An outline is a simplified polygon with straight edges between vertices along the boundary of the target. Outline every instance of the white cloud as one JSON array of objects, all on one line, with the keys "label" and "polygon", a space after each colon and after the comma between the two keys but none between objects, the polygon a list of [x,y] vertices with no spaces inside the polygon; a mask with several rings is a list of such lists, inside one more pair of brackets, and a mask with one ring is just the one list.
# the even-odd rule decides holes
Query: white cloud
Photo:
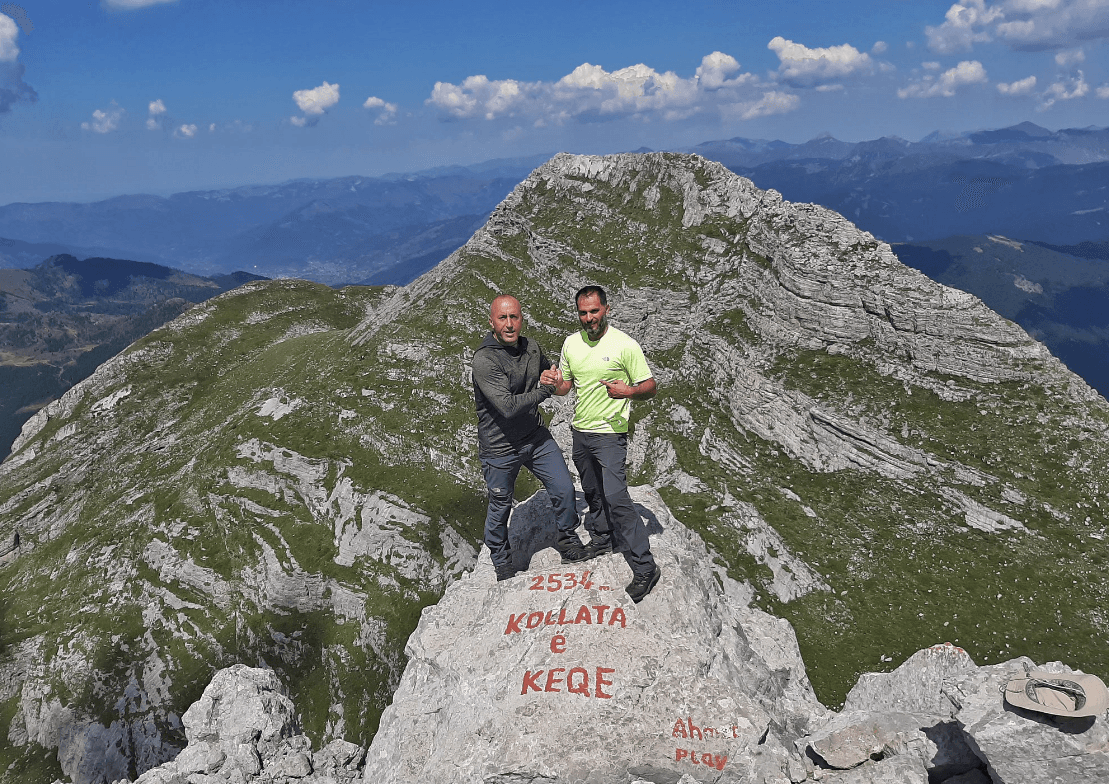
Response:
[{"label": "white cloud", "polygon": [[871,47],[871,53],[877,55],[882,54],[888,50],[888,44],[883,41],[878,41]]},{"label": "white cloud", "polygon": [[374,122],[377,125],[385,125],[395,122],[395,118],[398,108],[397,104],[387,102],[380,98],[371,95],[363,104],[363,108],[370,109],[379,109],[381,110]]},{"label": "white cloud", "polygon": [[1054,57],[1056,64],[1062,67],[1067,67],[1085,62],[1086,57],[1082,47],[1058,52]]},{"label": "white cloud", "polygon": [[180,138],[191,138],[196,135],[198,128],[196,124],[182,124],[175,130],[174,135]]},{"label": "white cloud", "polygon": [[[18,61],[20,50],[17,44],[19,26],[13,18],[0,12],[0,114],[7,113],[16,102],[24,101],[33,102],[37,100],[37,94],[34,89],[23,81],[25,66]],[[5,4],[5,9],[19,18],[24,25],[25,30],[33,29],[21,8]]]},{"label": "white cloud", "polygon": [[1076,43],[1109,39],[1109,3],[1104,0],[1005,0],[989,5],[983,0],[959,0],[947,10],[944,22],[938,26],[928,26],[925,30],[930,48],[941,53],[968,51],[977,43],[1000,40],[1014,48],[1034,50],[1074,48]]},{"label": "white cloud", "polygon": [[797,95],[776,91],[764,92],[760,99],[736,105],[741,119],[746,120],[769,115],[787,113],[796,109],[800,104],[800,99]]},{"label": "white cloud", "polygon": [[82,129],[104,134],[117,130],[124,114],[125,110],[113,101],[108,110],[102,110],[98,109],[93,112],[93,118],[91,122],[83,122],[81,125]]},{"label": "white cloud", "polygon": [[306,118],[298,116],[291,116],[290,119],[291,124],[297,127],[304,127],[308,124],[308,120]]},{"label": "white cloud", "polygon": [[697,68],[695,75],[701,87],[707,90],[718,90],[729,83],[728,77],[740,70],[740,63],[730,55],[716,51],[702,58],[702,64]]},{"label": "white cloud", "polygon": [[784,83],[803,87],[862,74],[873,73],[874,62],[868,54],[860,52],[849,44],[824,48],[811,48],[778,36],[769,42],[768,48],[776,53],[780,61],[778,76]]},{"label": "white cloud", "polygon": [[1017,96],[1030,94],[1037,84],[1037,77],[1033,75],[1023,79],[1008,83],[998,83],[997,88],[1000,93],[1004,95]]},{"label": "white cloud", "polygon": [[529,120],[533,128],[576,121],[626,118],[676,120],[711,111],[736,116],[757,116],[791,110],[799,104],[797,98],[784,93],[764,93],[765,85],[753,74],[741,72],[740,64],[731,56],[719,51],[705,56],[692,76],[684,79],[673,72],[660,73],[643,63],[610,72],[599,65],[584,63],[556,82],[525,82],[512,79],[492,80],[483,75],[469,76],[459,84],[437,82],[425,103],[438,109],[445,119],[487,119],[516,118]]},{"label": "white cloud", "polygon": [[166,107],[164,103],[161,99],[157,99],[148,103],[148,117],[146,121],[146,127],[150,130],[159,130],[161,126],[160,116],[166,113]]},{"label": "white cloud", "polygon": [[19,27],[13,19],[4,14],[0,14],[0,62],[15,62],[20,54],[20,50],[16,42],[19,31]]},{"label": "white cloud", "polygon": [[305,90],[301,90],[293,92],[293,98],[302,112],[307,115],[316,116],[322,115],[339,101],[339,85],[325,82],[318,87]]},{"label": "white cloud", "polygon": [[1109,83],[1108,83],[1097,88],[1096,93],[1097,97],[1103,99],[1109,99]]},{"label": "white cloud", "polygon": [[176,2],[176,0],[101,0],[104,7],[119,10],[134,10],[148,7],[160,4]]},{"label": "white cloud", "polygon": [[1059,101],[1070,100],[1085,96],[1089,91],[1089,84],[1085,81],[1083,72],[1079,70],[1076,75],[1064,81],[1053,83],[1041,95],[1041,104],[1036,108],[1040,111],[1045,111]]},{"label": "white cloud", "polygon": [[999,18],[1003,13],[996,7],[986,7],[984,0],[963,0],[953,5],[946,11],[944,23],[937,27],[927,26],[925,32],[929,46],[932,50],[943,53],[950,53],[970,50],[974,43],[990,41],[990,34],[983,29]]},{"label": "white cloud", "polygon": [[945,97],[953,97],[959,87],[970,84],[981,83],[987,81],[987,74],[981,63],[977,61],[962,61],[957,66],[942,73],[938,78],[929,74],[924,76],[918,81],[904,88],[898,89],[897,94],[900,98],[917,97],[923,98],[940,96]]}]

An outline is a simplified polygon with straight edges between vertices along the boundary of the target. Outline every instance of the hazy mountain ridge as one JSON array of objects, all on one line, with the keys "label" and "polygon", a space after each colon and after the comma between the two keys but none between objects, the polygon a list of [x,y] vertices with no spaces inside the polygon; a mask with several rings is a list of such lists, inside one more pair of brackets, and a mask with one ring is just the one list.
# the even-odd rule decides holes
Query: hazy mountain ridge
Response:
[{"label": "hazy mountain ridge", "polygon": [[[227,190],[180,193],[166,198],[147,195],[123,196],[89,204],[11,204],[0,208],[0,236],[12,236],[29,243],[49,242],[84,247],[123,247],[127,258],[187,268],[197,274],[217,274],[242,268],[269,277],[305,277],[332,284],[362,280],[397,262],[444,249],[443,231],[449,232],[459,218],[469,215],[469,226],[488,213],[532,167],[506,162],[497,165],[464,168],[434,175],[389,176],[378,178],[352,176],[320,181],[299,180],[272,186],[246,186]],[[464,243],[469,234],[451,235],[444,255]],[[404,249],[424,232],[432,236],[415,250]]]},{"label": "hazy mountain ridge", "polygon": [[732,167],[753,167],[784,160],[818,159],[860,161],[872,161],[894,153],[893,157],[909,157],[917,160],[998,159],[1005,161],[1023,160],[1032,168],[1052,165],[1103,162],[1109,160],[1109,128],[1062,129],[1054,132],[1030,122],[1024,122],[1011,127],[954,134],[933,133],[914,143],[897,137],[887,137],[855,143],[840,141],[826,134],[801,144],[736,137],[728,140],[703,142],[689,150]]},{"label": "hazy mountain ridge", "polygon": [[[1109,264],[1101,244],[1087,243],[1085,247],[1044,245],[1040,243],[1023,243],[998,236],[960,236],[929,242],[895,244],[892,248],[900,260],[938,281],[976,295],[1003,316],[1014,321],[1045,344],[1071,368],[1105,396],[1109,396]],[[1086,251],[1087,258],[1070,255]]]},{"label": "hazy mountain ridge", "polygon": [[[1105,672],[1105,586],[1084,577],[1104,556],[1102,513],[1109,405],[1030,337],[970,295],[941,286],[899,263],[889,248],[822,207],[791,204],[700,157],[652,154],[605,157],[558,156],[517,186],[466,246],[405,289],[342,289],[292,281],[254,283],[209,301],[147,337],[34,417],[0,469],[0,531],[21,541],[0,570],[0,709],[13,745],[0,762],[43,765],[41,748],[57,747],[67,771],[105,743],[137,770],[167,758],[181,745],[179,717],[218,667],[237,662],[269,664],[290,687],[315,745],[338,736],[365,746],[400,674],[403,647],[420,607],[436,600],[447,581],[471,566],[484,512],[467,367],[492,296],[505,290],[522,296],[531,334],[553,352],[573,325],[571,295],[583,282],[598,282],[612,292],[614,322],[641,341],[661,386],[658,398],[637,407],[630,462],[634,481],[654,484],[673,513],[699,533],[722,568],[749,585],[759,604],[793,622],[817,694],[837,704],[858,676],[947,638],[984,664],[1020,655]],[[560,400],[551,409],[555,437],[566,440],[571,401]]]},{"label": "hazy mountain ridge", "polygon": [[193,305],[257,277],[244,273],[208,278],[149,263],[105,258],[78,259],[68,254],[53,256],[29,270],[0,269],[0,454],[5,455],[26,420],[38,409],[93,372],[97,366],[155,328],[180,315]]},{"label": "hazy mountain ridge", "polygon": [[[0,208],[0,234],[25,243],[56,243],[77,255],[102,255],[161,263],[208,275],[242,268],[270,277],[301,277],[334,285],[363,281],[403,284],[464,243],[506,193],[538,163],[534,156],[379,177],[348,177],[175,194],[166,198],[147,195],[122,196],[90,204],[11,204]],[[1009,128],[952,135],[935,133],[916,143],[893,137],[851,143],[823,135],[801,144],[739,138],[705,142],[687,150],[721,162],[763,187],[776,189],[790,200],[819,203],[851,218],[858,226],[889,242],[936,239],[952,235],[994,233],[1058,245],[1104,240],[1108,237],[1106,175],[1109,164],[1109,130],[1094,128],[1051,131],[1027,122]]]},{"label": "hazy mountain ridge", "polygon": [[893,137],[851,144],[823,136],[799,145],[742,139],[703,143],[689,150],[721,162],[763,188],[773,188],[791,200],[817,203],[839,212],[885,241],[898,242],[940,239],[951,235],[996,234],[1063,245],[1109,238],[1109,191],[1105,185],[1109,168],[1109,128],[1065,129],[1054,132],[1026,122],[1009,128],[968,133],[952,137],[934,134],[916,143]]}]

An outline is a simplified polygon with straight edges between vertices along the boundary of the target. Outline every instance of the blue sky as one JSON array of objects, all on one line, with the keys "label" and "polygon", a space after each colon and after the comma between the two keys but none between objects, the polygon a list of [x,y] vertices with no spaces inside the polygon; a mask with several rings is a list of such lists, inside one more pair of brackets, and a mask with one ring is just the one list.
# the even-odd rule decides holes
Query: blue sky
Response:
[{"label": "blue sky", "polygon": [[156,193],[357,174],[370,175],[562,150],[600,154],[637,148],[670,149],[736,136],[801,142],[826,132],[848,142],[894,135],[915,141],[935,130],[964,131],[1031,121],[1051,129],[1109,125],[1109,0],[792,0],[694,0],[681,4],[651,0],[541,3],[416,0],[401,2],[214,0],[5,0],[0,3],[0,201],[91,200],[124,193]]}]

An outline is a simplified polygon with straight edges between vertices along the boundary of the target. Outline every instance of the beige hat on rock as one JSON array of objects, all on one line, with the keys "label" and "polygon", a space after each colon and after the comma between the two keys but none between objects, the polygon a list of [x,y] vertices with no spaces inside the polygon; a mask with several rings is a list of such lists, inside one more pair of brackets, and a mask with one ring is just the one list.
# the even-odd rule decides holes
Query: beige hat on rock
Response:
[{"label": "beige hat on rock", "polygon": [[1098,676],[1078,673],[1055,673],[1039,671],[1032,671],[1010,678],[1004,689],[1004,700],[1015,707],[1061,717],[1091,717],[1104,713],[1109,706],[1109,691]]}]

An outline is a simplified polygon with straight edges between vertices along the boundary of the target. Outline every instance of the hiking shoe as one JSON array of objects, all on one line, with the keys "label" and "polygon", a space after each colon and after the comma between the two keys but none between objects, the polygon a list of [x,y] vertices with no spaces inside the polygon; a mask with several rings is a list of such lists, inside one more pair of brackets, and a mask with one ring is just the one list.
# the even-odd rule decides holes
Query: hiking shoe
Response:
[{"label": "hiking shoe", "polygon": [[595,555],[591,553],[585,545],[579,543],[576,545],[570,545],[564,548],[559,548],[562,564],[569,564],[578,563],[592,559]]},{"label": "hiking shoe", "polygon": [[496,580],[499,582],[510,579],[518,575],[519,573],[511,563],[503,565],[495,566]]},{"label": "hiking shoe", "polygon": [[588,560],[594,556],[589,553],[586,547],[581,541],[577,534],[573,532],[560,533],[556,546],[557,551],[561,554],[561,564],[568,564],[577,563]]},{"label": "hiking shoe", "polygon": [[603,541],[595,538],[588,543],[584,545],[584,549],[589,553],[589,558],[595,558],[604,555],[611,554],[613,550],[611,539]]},{"label": "hiking shoe", "polygon": [[627,593],[634,603],[638,604],[651,592],[658,582],[661,576],[661,568],[656,565],[651,572],[634,576],[633,580],[626,588]]}]

